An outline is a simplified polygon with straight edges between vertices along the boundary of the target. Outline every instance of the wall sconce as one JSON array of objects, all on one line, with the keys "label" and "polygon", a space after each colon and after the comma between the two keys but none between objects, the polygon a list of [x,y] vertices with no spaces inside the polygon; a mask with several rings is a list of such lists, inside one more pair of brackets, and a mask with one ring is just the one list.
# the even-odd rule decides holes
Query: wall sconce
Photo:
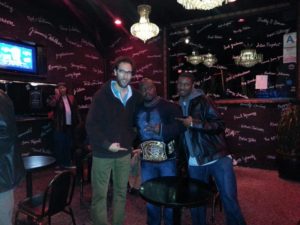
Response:
[{"label": "wall sconce", "polygon": [[257,63],[261,63],[263,59],[263,55],[261,54],[257,54],[256,49],[252,49],[248,48],[248,49],[241,50],[241,52],[239,56],[235,58],[234,59],[236,65],[240,65],[248,68],[253,66],[257,64]]},{"label": "wall sconce", "polygon": [[152,6],[143,4],[144,5],[140,5],[137,7],[140,17],[139,22],[132,25],[130,29],[131,34],[136,37],[142,40],[144,43],[149,39],[158,35],[159,31],[159,29],[157,25],[153,23],[151,23],[149,19],[149,15],[151,11],[151,7]]}]

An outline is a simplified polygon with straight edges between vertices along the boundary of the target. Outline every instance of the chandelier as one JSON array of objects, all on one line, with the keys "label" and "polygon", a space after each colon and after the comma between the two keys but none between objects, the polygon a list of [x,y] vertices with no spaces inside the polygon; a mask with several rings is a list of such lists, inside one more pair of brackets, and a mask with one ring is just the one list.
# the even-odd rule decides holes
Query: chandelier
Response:
[{"label": "chandelier", "polygon": [[211,53],[206,53],[208,54],[203,55],[203,64],[208,67],[212,67],[217,61],[217,59],[214,54],[213,56]]},{"label": "chandelier", "polygon": [[199,54],[195,51],[192,51],[192,55],[188,56],[186,56],[187,61],[190,63],[194,65],[198,65],[199,63],[203,62],[203,57],[201,55],[197,55]]},{"label": "chandelier", "polygon": [[209,10],[222,5],[224,1],[225,5],[226,4],[230,1],[228,0],[178,0],[176,1],[184,7],[184,8],[189,10],[194,9],[205,10]]},{"label": "chandelier", "polygon": [[192,64],[194,65],[198,65],[198,64],[202,63],[206,66],[208,67],[212,67],[217,61],[217,59],[214,54],[213,56],[211,53],[209,53],[201,55],[199,55],[196,51],[192,51],[192,54],[190,56],[186,56],[187,61]]},{"label": "chandelier", "polygon": [[241,52],[239,56],[235,58],[234,59],[236,65],[240,65],[248,68],[253,66],[257,64],[257,63],[261,63],[263,59],[263,55],[261,54],[257,54],[256,50],[248,48],[248,49],[241,50]]},{"label": "chandelier", "polygon": [[158,35],[159,31],[159,29],[157,25],[153,23],[151,23],[149,19],[149,15],[151,11],[151,7],[152,6],[143,4],[144,5],[139,5],[137,8],[137,10],[140,16],[139,22],[132,25],[130,29],[131,34],[136,37],[142,40],[144,43],[149,39]]}]

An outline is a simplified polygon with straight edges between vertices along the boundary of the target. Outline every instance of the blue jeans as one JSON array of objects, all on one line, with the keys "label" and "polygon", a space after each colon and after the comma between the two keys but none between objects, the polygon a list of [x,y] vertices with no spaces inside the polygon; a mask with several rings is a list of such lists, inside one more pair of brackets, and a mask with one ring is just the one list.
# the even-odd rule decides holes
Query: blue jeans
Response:
[{"label": "blue jeans", "polygon": [[[158,162],[141,161],[141,166],[142,182],[144,182],[153,178],[167,176],[176,176],[176,161],[174,160],[169,160],[157,163]],[[147,203],[147,224],[150,225],[160,225],[161,223],[162,215],[161,211],[161,207],[159,207],[149,203]],[[167,225],[173,225],[173,209],[171,208],[164,208],[163,211],[164,224]]]},{"label": "blue jeans", "polygon": [[[189,177],[200,180],[206,183],[208,183],[209,176],[212,176],[215,180],[221,199],[224,209],[226,217],[226,225],[245,225],[246,223],[242,214],[240,208],[237,198],[237,190],[236,179],[232,164],[232,159],[228,157],[223,157],[214,163],[204,166],[189,166]],[[192,225],[206,225],[206,207],[200,207],[191,209],[192,221]]]},{"label": "blue jeans", "polygon": [[65,132],[59,131],[54,131],[54,152],[56,159],[57,165],[61,167],[64,167],[71,166],[72,152],[71,154],[72,142],[72,135],[71,130],[69,130]]}]

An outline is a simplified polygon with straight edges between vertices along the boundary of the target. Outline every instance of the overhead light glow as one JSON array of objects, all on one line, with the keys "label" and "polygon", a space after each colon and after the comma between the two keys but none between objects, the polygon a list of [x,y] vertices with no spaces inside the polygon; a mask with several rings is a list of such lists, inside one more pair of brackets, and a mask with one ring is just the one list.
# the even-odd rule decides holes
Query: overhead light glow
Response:
[{"label": "overhead light glow", "polygon": [[118,18],[117,17],[114,21],[115,25],[119,26],[122,25],[122,21]]},{"label": "overhead light glow", "polygon": [[132,25],[130,29],[131,34],[136,37],[140,39],[145,43],[148,39],[152,38],[158,35],[159,31],[159,29],[157,25],[153,23],[151,23],[149,19],[149,15],[151,11],[151,6],[149,5],[139,5],[138,8],[138,12],[140,16],[140,18],[139,22]]},{"label": "overhead light glow", "polygon": [[241,52],[239,56],[234,59],[236,65],[240,65],[248,68],[253,66],[257,64],[257,63],[261,63],[263,59],[263,55],[256,52],[256,49],[246,48],[248,49],[241,50]]},{"label": "overhead light glow", "polygon": [[214,8],[222,5],[223,3],[226,4],[230,1],[228,0],[177,0],[178,3],[182,5],[185,9],[192,10],[196,9],[201,10],[210,10]]}]

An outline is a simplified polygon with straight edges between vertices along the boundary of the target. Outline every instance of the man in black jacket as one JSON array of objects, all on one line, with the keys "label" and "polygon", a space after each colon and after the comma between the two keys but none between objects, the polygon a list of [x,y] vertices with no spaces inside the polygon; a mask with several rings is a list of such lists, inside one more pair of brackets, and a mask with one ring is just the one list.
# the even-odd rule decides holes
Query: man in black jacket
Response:
[{"label": "man in black jacket", "polygon": [[16,185],[18,185],[21,180],[25,174],[25,171],[23,163],[20,152],[16,148],[15,144],[17,137],[17,131],[14,110],[12,102],[4,92],[0,89],[0,156],[0,225],[12,225],[12,215],[14,204],[14,195],[13,190]]},{"label": "man in black jacket", "polygon": [[[226,225],[246,225],[245,221],[241,212],[237,197],[237,190],[236,181],[231,158],[229,157],[224,135],[225,125],[212,101],[207,98],[201,90],[194,89],[194,79],[192,74],[185,73],[179,76],[177,87],[180,98],[179,103],[181,106],[185,118],[178,119],[189,129],[183,134],[182,140],[188,162],[188,171],[190,177],[208,183],[209,176],[213,177],[216,183],[219,192],[226,216]],[[193,225],[206,225],[206,207],[191,208]]]},{"label": "man in black jacket", "polygon": [[132,148],[132,144],[136,136],[133,128],[134,120],[134,113],[138,105],[142,100],[141,95],[130,86],[129,83],[134,72],[134,66],[132,60],[126,57],[121,57],[115,60],[114,73],[116,80],[112,80],[104,84],[100,90],[95,93],[93,100],[88,113],[86,123],[86,128],[93,155],[92,168],[92,187],[93,191],[91,212],[92,220],[94,225],[107,225],[107,193],[111,173],[112,173],[113,189],[113,217],[112,225],[123,225],[126,198],[127,186],[130,169],[130,159]]}]

